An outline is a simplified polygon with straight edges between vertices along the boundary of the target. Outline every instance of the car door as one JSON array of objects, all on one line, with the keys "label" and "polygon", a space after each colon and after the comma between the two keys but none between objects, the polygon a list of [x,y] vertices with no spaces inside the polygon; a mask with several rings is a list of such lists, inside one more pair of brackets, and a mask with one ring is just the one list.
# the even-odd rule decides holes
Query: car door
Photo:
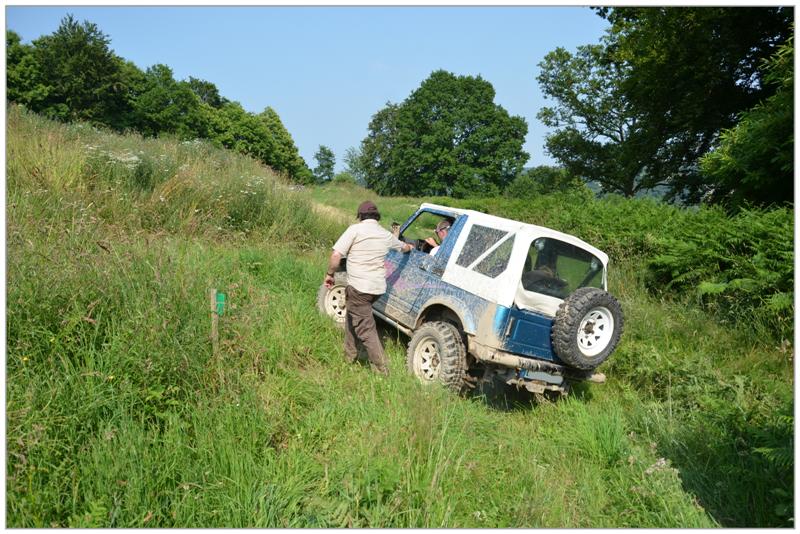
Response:
[{"label": "car door", "polygon": [[[374,309],[389,318],[409,327],[413,326],[416,316],[414,307],[420,296],[437,286],[452,248],[452,244],[457,239],[458,229],[455,224],[435,256],[416,250],[406,253],[390,250],[385,261],[387,290],[373,305]],[[439,217],[451,215],[431,209],[418,211],[401,229],[401,236],[412,224],[421,222],[420,217],[430,213]]]}]

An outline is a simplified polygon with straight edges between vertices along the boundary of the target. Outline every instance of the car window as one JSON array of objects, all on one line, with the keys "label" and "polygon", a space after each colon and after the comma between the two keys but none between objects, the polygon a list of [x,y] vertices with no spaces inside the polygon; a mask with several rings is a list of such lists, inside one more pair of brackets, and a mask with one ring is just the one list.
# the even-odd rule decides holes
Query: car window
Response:
[{"label": "car window", "polygon": [[521,280],[524,290],[539,293],[563,299],[580,287],[593,287],[602,288],[602,262],[586,250],[553,238],[539,238],[532,243],[526,261]]},{"label": "car window", "polygon": [[514,239],[512,237],[506,239],[501,243],[473,268],[474,270],[491,278],[495,278],[507,269],[514,243]]},{"label": "car window", "polygon": [[435,232],[436,227],[441,221],[446,220],[452,223],[453,218],[440,215],[428,212],[422,212],[417,216],[403,232],[400,237],[403,241],[413,244],[417,250],[427,253],[436,245],[441,245],[438,235]]},{"label": "car window", "polygon": [[424,239],[429,237],[432,235],[437,224],[444,217],[428,212],[423,212],[405,229],[402,235],[408,239]]},{"label": "car window", "polygon": [[478,225],[473,225],[456,262],[457,266],[468,267],[472,265],[477,259],[509,233],[501,230]]}]

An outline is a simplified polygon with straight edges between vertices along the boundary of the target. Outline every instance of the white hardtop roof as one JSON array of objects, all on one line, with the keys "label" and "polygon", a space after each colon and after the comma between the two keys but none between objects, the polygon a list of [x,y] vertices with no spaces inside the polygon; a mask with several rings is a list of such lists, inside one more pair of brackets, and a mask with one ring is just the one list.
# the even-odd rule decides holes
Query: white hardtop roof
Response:
[{"label": "white hardtop roof", "polygon": [[527,231],[538,237],[550,237],[577,246],[586,250],[591,253],[599,259],[606,265],[608,261],[608,256],[602,251],[580,239],[574,236],[545,227],[521,222],[476,211],[429,203],[422,203],[420,209],[430,208],[436,210],[453,213],[459,215],[469,215],[479,221],[484,219],[490,226],[492,221],[502,221],[516,225],[522,230]]}]

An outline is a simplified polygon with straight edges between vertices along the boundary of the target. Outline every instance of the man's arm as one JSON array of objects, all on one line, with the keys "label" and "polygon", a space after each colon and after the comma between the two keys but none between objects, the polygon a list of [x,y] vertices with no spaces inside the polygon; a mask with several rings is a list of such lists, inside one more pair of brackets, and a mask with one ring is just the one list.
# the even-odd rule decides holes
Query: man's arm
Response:
[{"label": "man's arm", "polygon": [[333,250],[330,256],[328,264],[327,270],[324,281],[324,285],[329,288],[333,287],[334,281],[334,274],[338,268],[340,264],[342,257],[340,253],[335,250]]}]

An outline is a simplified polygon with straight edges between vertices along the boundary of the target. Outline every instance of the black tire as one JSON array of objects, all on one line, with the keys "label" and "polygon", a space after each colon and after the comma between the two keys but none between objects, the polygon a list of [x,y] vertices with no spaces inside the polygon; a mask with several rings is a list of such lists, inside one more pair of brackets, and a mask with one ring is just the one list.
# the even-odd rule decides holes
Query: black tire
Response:
[{"label": "black tire", "polygon": [[553,348],[557,356],[567,365],[582,370],[592,370],[608,358],[617,346],[623,330],[624,320],[620,304],[612,295],[603,290],[595,288],[579,288],[565,299],[560,305],[555,317],[551,337]]},{"label": "black tire", "polygon": [[334,283],[333,287],[329,289],[323,284],[319,287],[317,298],[317,309],[324,315],[331,317],[339,327],[344,328],[346,311],[346,304],[345,289],[347,285],[347,277],[345,272],[340,271],[334,274]]},{"label": "black tire", "polygon": [[468,386],[466,379],[468,366],[466,351],[462,336],[457,327],[449,323],[437,321],[425,323],[414,332],[407,350],[407,367],[409,372],[426,384],[438,382],[447,388],[458,393],[464,392]]}]

